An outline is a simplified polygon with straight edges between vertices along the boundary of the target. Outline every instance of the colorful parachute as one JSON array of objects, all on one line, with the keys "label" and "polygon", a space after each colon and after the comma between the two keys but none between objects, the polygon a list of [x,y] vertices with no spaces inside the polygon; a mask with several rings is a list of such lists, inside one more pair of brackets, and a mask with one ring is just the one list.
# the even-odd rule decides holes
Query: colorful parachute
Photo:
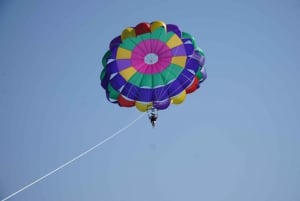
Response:
[{"label": "colorful parachute", "polygon": [[176,25],[170,24],[166,24],[161,21],[155,21],[151,23],[141,23],[134,27],[126,28],[121,35],[113,39],[110,44],[109,49],[103,57],[102,62],[104,69],[102,70],[100,78],[102,87],[106,90],[106,95],[109,101],[113,103],[117,103],[123,107],[130,107],[134,106],[142,112],[146,111],[151,107],[159,110],[166,109],[171,103],[175,104],[179,104],[183,102],[187,94],[195,91],[206,78],[206,72],[203,66],[205,61],[204,53],[196,44],[194,38],[189,34],[180,30]]}]

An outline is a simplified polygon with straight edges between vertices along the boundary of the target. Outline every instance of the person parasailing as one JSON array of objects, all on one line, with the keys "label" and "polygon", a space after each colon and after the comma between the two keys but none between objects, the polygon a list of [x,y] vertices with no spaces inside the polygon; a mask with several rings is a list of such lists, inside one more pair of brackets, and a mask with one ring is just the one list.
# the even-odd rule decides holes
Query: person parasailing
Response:
[{"label": "person parasailing", "polygon": [[150,107],[152,108],[149,108],[147,112],[148,112],[148,117],[151,123],[153,128],[155,127],[155,124],[157,120],[158,116],[158,110],[154,107]]}]

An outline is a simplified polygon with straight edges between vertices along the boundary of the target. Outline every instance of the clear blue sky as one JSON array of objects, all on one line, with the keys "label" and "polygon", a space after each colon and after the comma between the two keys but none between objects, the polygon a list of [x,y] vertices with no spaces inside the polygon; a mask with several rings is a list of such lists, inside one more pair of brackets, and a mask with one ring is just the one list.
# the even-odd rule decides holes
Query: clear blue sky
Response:
[{"label": "clear blue sky", "polygon": [[300,75],[299,64],[300,42],[300,0],[256,0],[249,1],[207,0],[163,1],[159,0],[139,1],[135,0],[39,1],[30,0],[24,1],[0,0],[0,200],[81,153],[127,124],[141,114],[135,109],[123,109],[106,101],[104,90],[100,86],[101,57],[105,53],[112,38],[120,34],[123,28],[145,21],[161,20],[179,25],[181,29],[192,34],[205,53],[208,78],[197,92],[188,96],[184,104],[177,106],[171,106],[168,110],[160,112],[157,127],[153,130],[146,116],[121,135],[76,162],[12,198],[13,201],[169,201],[300,201],[300,106]]}]

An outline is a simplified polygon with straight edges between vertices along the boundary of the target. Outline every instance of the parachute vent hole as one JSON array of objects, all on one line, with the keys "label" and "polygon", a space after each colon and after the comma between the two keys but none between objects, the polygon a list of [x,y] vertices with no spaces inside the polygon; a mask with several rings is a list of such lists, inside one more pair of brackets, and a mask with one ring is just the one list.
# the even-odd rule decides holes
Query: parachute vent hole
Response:
[{"label": "parachute vent hole", "polygon": [[158,62],[158,55],[154,53],[148,53],[144,58],[144,62],[149,65],[154,64]]}]

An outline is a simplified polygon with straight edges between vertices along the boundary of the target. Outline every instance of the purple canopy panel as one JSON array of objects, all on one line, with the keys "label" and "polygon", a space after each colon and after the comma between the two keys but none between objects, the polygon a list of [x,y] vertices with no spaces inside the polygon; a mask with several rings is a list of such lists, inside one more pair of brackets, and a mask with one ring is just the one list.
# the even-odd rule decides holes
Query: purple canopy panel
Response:
[{"label": "purple canopy panel", "polygon": [[[136,87],[138,86],[132,85],[132,84],[127,82],[123,89],[122,88],[121,94],[130,99],[133,100],[142,101],[137,99],[138,98],[137,94],[139,93],[140,88]],[[145,100],[144,102],[146,102]]]},{"label": "purple canopy panel", "polygon": [[144,102],[151,102],[153,101],[152,96],[153,98],[153,89],[147,88],[139,88],[137,96],[137,100]]},{"label": "purple canopy panel", "polygon": [[157,102],[165,100],[169,98],[169,96],[167,92],[167,86],[164,86],[160,87],[153,89],[153,95],[152,99],[154,100],[154,102],[158,101]]},{"label": "purple canopy panel", "polygon": [[186,53],[187,56],[188,54],[188,56],[193,54],[194,50],[194,48],[193,44],[184,44],[185,49]]},{"label": "purple canopy panel", "polygon": [[179,27],[173,24],[167,24],[167,32],[173,31],[171,32],[174,32],[180,39],[182,35],[180,29],[178,28]]},{"label": "purple canopy panel", "polygon": [[106,74],[110,75],[116,73],[120,72],[118,70],[118,68],[117,61],[112,61],[111,63],[107,64],[106,69]]},{"label": "purple canopy panel", "polygon": [[160,110],[164,110],[164,109],[168,108],[168,107],[170,104],[170,99],[165,99],[167,100],[161,101],[153,102],[153,106],[158,109]]},{"label": "purple canopy panel", "polygon": [[186,56],[187,55],[185,45],[181,45],[176,47],[171,50],[172,56]]},{"label": "purple canopy panel", "polygon": [[190,56],[187,60],[186,64],[186,68],[189,69],[193,70],[192,71],[196,73],[199,69],[200,65],[199,67],[199,61],[191,57]]},{"label": "purple canopy panel", "polygon": [[119,46],[122,41],[121,38],[121,36],[118,36],[116,37],[110,42],[109,49],[113,49],[115,47]]},{"label": "purple canopy panel", "polygon": [[192,56],[192,58],[196,59],[197,60],[198,60],[200,66],[202,67],[204,65],[205,61],[205,57],[201,55],[198,51],[195,51]]},{"label": "purple canopy panel", "polygon": [[112,87],[116,90],[119,91],[127,82],[120,74],[116,74],[116,76],[112,78],[110,82]]},{"label": "purple canopy panel", "polygon": [[110,76],[106,73],[104,77],[101,81],[101,85],[103,88],[107,90],[107,88],[109,81]]}]

